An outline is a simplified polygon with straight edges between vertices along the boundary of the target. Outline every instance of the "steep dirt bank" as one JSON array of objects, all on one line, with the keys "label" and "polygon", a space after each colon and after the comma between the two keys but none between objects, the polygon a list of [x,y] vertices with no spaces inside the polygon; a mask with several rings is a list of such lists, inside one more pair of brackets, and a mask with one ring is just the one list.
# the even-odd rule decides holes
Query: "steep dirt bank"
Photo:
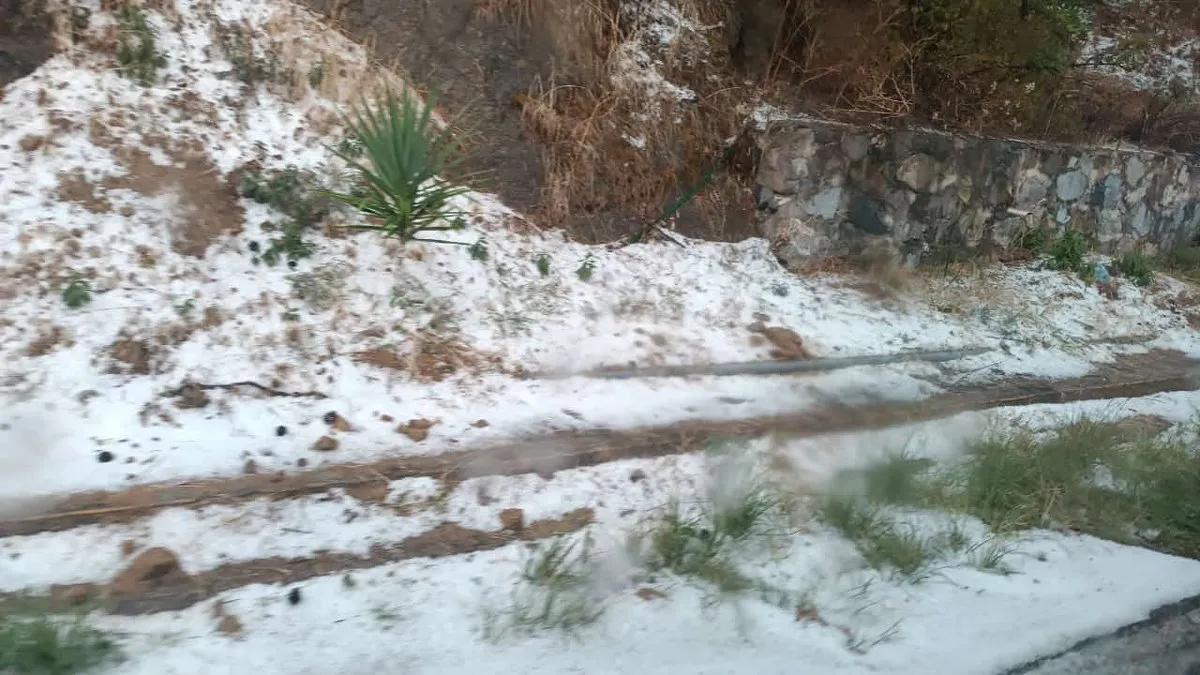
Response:
[{"label": "steep dirt bank", "polygon": [[451,0],[434,4],[405,0],[303,0],[356,38],[373,44],[379,59],[400,64],[419,87],[434,89],[472,138],[472,170],[487,172],[477,182],[516,209],[538,215],[543,226],[567,228],[579,241],[608,241],[637,232],[660,216],[684,234],[711,240],[736,240],[757,235],[752,194],[757,153],[748,138],[724,155],[727,143],[747,131],[750,118],[783,110],[860,123],[931,126],[952,131],[1091,144],[1119,140],[1184,151],[1193,149],[1198,130],[1194,88],[1171,74],[1182,73],[1199,10],[1186,3],[1165,12],[1087,3],[933,2],[831,2],[824,0],[664,0],[657,2],[546,2],[542,0]]}]

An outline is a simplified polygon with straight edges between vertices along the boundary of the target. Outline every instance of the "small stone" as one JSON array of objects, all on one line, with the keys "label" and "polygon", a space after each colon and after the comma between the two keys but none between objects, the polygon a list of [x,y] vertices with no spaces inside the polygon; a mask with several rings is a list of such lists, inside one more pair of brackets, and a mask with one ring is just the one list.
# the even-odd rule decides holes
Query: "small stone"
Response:
[{"label": "small stone", "polygon": [[258,474],[258,466],[256,462],[252,459],[247,459],[244,464],[242,469],[244,474]]},{"label": "small stone", "polygon": [[290,590],[287,596],[288,603],[294,606],[294,605],[298,605],[301,601],[301,590],[297,587]]},{"label": "small stone", "polygon": [[125,539],[121,544],[120,550],[121,550],[122,557],[129,557],[135,552],[137,545],[133,539]]},{"label": "small stone", "polygon": [[386,423],[390,423],[394,421],[394,417],[390,415],[386,414],[380,415],[380,420]]},{"label": "small stone", "polygon": [[335,430],[343,432],[350,432],[352,428],[349,422],[344,417],[334,411],[333,413],[327,413],[324,419],[325,419],[326,423],[333,427]]},{"label": "small stone", "polygon": [[296,465],[301,468],[307,467],[308,463],[308,462],[306,458],[301,457],[297,460]]},{"label": "small stone", "polygon": [[179,391],[175,404],[178,409],[198,409],[206,407],[210,402],[210,398],[201,386],[193,384],[185,384]]},{"label": "small stone", "polygon": [[806,360],[813,357],[806,347],[802,338],[794,331],[788,328],[779,326],[771,326],[765,328],[762,334],[771,344],[773,348],[770,352],[771,357],[778,360]]},{"label": "small stone", "polygon": [[479,419],[471,423],[471,426],[475,428],[485,428],[491,425],[486,419]]},{"label": "small stone", "polygon": [[261,248],[259,242],[255,241],[251,241],[248,246],[249,250],[254,253],[258,253]]},{"label": "small stone", "polygon": [[231,615],[224,615],[219,621],[217,627],[218,632],[227,635],[235,635],[239,634],[243,631],[243,627],[239,619]]},{"label": "small stone", "polygon": [[338,441],[330,436],[322,436],[314,444],[313,449],[320,452],[328,452],[336,450],[338,447]]},{"label": "small stone", "polygon": [[646,479],[647,475],[646,475],[645,471],[639,468],[640,469],[635,469],[631,472],[629,477],[630,481],[636,483]]},{"label": "small stone", "polygon": [[160,587],[176,580],[186,578],[176,555],[168,549],[161,547],[154,547],[145,551],[135,558],[129,566],[110,584],[109,589],[111,593],[119,595]]},{"label": "small stone", "polygon": [[286,426],[281,425],[276,427],[275,434],[278,438],[286,435],[288,430],[287,430]]},{"label": "small stone", "polygon": [[97,460],[101,463],[108,463],[112,461],[115,457],[112,452],[107,450],[103,450],[97,454]]},{"label": "small stone", "polygon": [[503,531],[518,532],[524,530],[524,513],[522,508],[508,508],[502,510],[499,515]]},{"label": "small stone", "polygon": [[641,587],[635,593],[637,597],[643,600],[648,601],[656,599],[664,599],[668,596],[660,590],[647,587]]},{"label": "small stone", "polygon": [[415,442],[420,442],[426,439],[429,434],[429,430],[435,423],[425,419],[412,419],[397,428],[397,432],[405,435]]},{"label": "small stone", "polygon": [[297,268],[298,264],[296,260],[289,260],[287,264],[288,267],[293,270]]},{"label": "small stone", "polygon": [[335,411],[329,411],[323,415],[323,421],[328,425],[333,425],[339,417],[338,413]]},{"label": "small stone", "polygon": [[45,141],[44,136],[32,135],[22,137],[19,141],[19,147],[26,152],[32,152],[41,148]]},{"label": "small stone", "polygon": [[96,593],[96,585],[89,583],[78,583],[72,584],[52,585],[50,589],[51,599],[56,603],[65,604],[69,606],[79,606],[89,601]]}]

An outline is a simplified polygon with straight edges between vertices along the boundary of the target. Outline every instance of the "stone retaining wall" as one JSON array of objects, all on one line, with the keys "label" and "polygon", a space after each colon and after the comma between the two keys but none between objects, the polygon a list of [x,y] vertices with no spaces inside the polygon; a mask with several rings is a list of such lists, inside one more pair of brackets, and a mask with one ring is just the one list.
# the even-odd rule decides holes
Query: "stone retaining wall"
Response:
[{"label": "stone retaining wall", "polygon": [[756,193],[762,234],[780,244],[777,249],[785,262],[797,264],[813,258],[880,251],[913,264],[939,250],[989,254],[1008,248],[1025,232],[1042,226],[1062,231],[1072,227],[1093,235],[1106,252],[1169,247],[1195,233],[1200,223],[1200,166],[1186,156],[1131,149],[1076,148],[1014,140],[964,136],[921,130],[882,130],[816,121],[773,122],[757,139],[762,152]]}]

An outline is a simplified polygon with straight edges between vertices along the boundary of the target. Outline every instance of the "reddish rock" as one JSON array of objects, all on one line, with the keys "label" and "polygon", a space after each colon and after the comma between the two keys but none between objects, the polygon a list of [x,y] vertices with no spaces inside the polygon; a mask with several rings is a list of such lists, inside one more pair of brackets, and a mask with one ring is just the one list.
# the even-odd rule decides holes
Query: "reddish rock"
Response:
[{"label": "reddish rock", "polygon": [[499,515],[502,527],[504,530],[512,532],[520,532],[525,528],[523,508],[508,508],[501,511]]},{"label": "reddish rock", "polygon": [[131,593],[154,588],[186,578],[176,555],[166,548],[154,547],[139,554],[127,568],[117,576],[109,586],[110,592],[117,595]]}]

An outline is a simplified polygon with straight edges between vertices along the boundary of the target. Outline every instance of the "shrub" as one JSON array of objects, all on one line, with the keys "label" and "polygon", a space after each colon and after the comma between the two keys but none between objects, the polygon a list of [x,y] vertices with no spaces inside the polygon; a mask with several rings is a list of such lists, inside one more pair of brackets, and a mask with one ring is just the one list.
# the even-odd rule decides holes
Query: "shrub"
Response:
[{"label": "shrub", "polygon": [[1049,265],[1052,269],[1074,271],[1081,272],[1084,267],[1084,258],[1089,248],[1089,243],[1085,234],[1078,230],[1068,230],[1050,246],[1049,251],[1050,258]]},{"label": "shrub", "polygon": [[67,306],[73,309],[77,309],[91,302],[92,298],[92,289],[90,283],[87,278],[77,272],[73,272],[69,278],[61,293],[62,299]]},{"label": "shrub", "polygon": [[118,9],[118,18],[120,26],[120,35],[117,48],[117,55],[121,74],[144,85],[150,85],[156,81],[158,68],[166,66],[166,60],[157,50],[155,35],[146,20],[145,14],[138,6],[125,4]]},{"label": "shrub", "polygon": [[325,195],[358,210],[373,222],[350,227],[373,231],[405,241],[420,241],[455,244],[460,242],[422,238],[423,233],[462,230],[465,226],[464,213],[453,206],[452,201],[469,190],[465,187],[446,183],[438,177],[458,168],[463,160],[461,141],[448,129],[438,129],[432,115],[434,104],[432,97],[422,106],[407,91],[401,97],[390,91],[376,106],[365,105],[344,121],[362,151],[361,156],[335,148],[334,152],[357,173],[357,184],[348,192],[324,191]]},{"label": "shrub", "polygon": [[1142,252],[1130,252],[1123,255],[1115,261],[1114,266],[1118,271],[1139,286],[1147,286],[1151,284],[1156,276],[1152,259]]}]

